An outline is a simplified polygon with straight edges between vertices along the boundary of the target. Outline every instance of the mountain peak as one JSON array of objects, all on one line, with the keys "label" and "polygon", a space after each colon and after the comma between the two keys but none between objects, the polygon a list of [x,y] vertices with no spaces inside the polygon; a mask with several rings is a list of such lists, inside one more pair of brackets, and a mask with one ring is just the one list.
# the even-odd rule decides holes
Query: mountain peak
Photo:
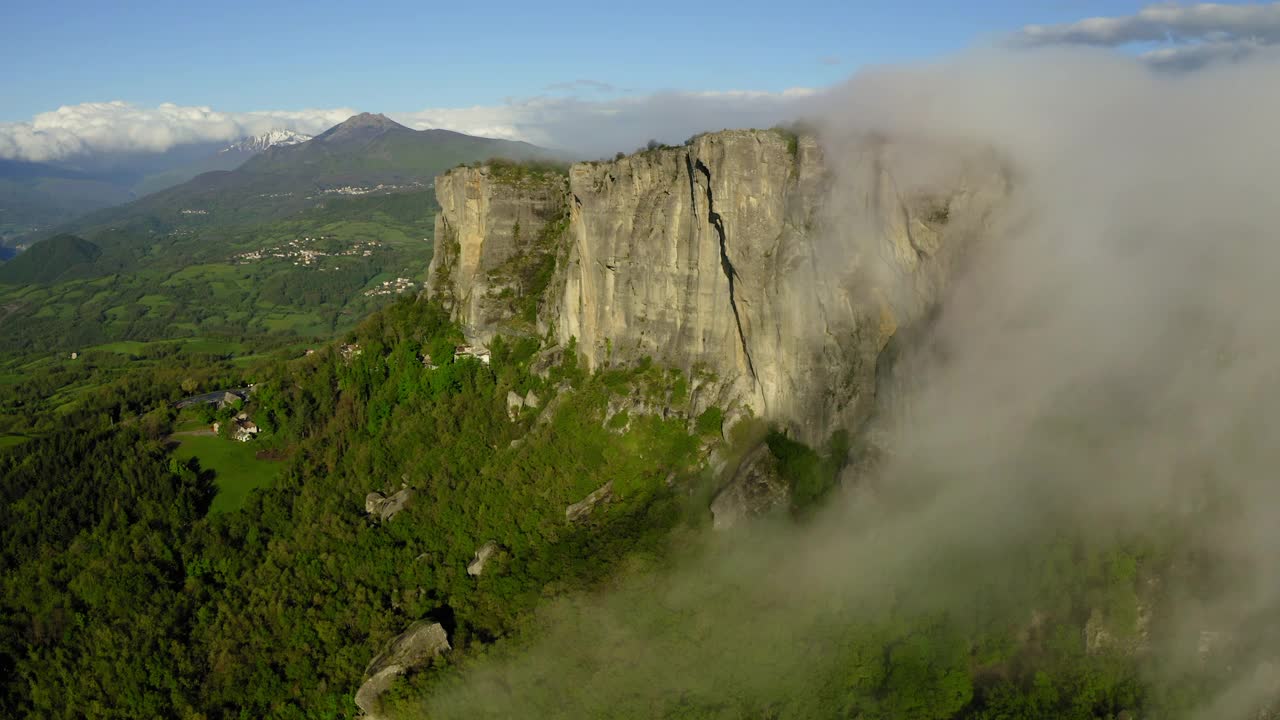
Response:
[{"label": "mountain peak", "polygon": [[365,112],[353,116],[342,123],[337,127],[385,127],[389,128],[393,127],[402,128],[404,126],[389,119],[384,114],[378,113],[377,114]]},{"label": "mountain peak", "polygon": [[370,139],[391,131],[410,131],[406,127],[391,120],[382,114],[360,113],[349,118],[318,136],[317,140],[326,141],[360,139]]}]

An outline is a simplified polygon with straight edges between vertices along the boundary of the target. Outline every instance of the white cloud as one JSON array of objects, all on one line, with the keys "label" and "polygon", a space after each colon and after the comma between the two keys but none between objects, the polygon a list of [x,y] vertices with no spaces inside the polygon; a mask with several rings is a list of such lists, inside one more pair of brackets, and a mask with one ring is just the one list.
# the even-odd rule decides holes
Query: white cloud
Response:
[{"label": "white cloud", "polygon": [[1156,66],[1182,68],[1196,67],[1212,61],[1227,59],[1236,60],[1263,46],[1280,43],[1280,3],[1233,5],[1210,3],[1187,5],[1162,3],[1149,6],[1130,16],[1088,18],[1073,23],[1027,26],[1014,36],[1014,44],[1023,46],[1082,45],[1109,47],[1149,44],[1165,45],[1142,56]]},{"label": "white cloud", "polygon": [[574,97],[539,97],[513,101],[503,105],[432,109],[409,113],[390,113],[391,118],[417,129],[444,128],[477,135],[527,141],[538,145],[568,150],[589,157],[610,155],[617,151],[630,151],[652,139],[675,144],[699,132],[734,127],[767,127],[796,118],[819,91],[807,88],[793,88],[781,92],[741,91],[662,92],[639,96],[628,96],[605,100],[586,100]]},{"label": "white cloud", "polygon": [[147,108],[120,101],[70,105],[37,115],[28,122],[0,124],[0,157],[37,162],[53,161],[90,153],[121,152],[162,152],[177,146],[191,143],[232,141],[278,128],[286,128],[313,134],[340,122],[354,113],[350,108],[236,113],[216,111],[206,106],[182,106],[166,103],[154,108]]}]

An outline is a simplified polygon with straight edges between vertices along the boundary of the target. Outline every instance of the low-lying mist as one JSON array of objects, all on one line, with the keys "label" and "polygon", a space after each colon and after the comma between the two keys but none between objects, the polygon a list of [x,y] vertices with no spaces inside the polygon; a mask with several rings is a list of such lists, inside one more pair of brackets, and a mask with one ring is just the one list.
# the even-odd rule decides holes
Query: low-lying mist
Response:
[{"label": "low-lying mist", "polygon": [[[607,592],[555,602],[545,613],[541,634],[517,651],[469,660],[461,677],[435,689],[422,711],[427,717],[953,717],[991,686],[1032,676],[1040,659],[1076,642],[1082,655],[1123,657],[1135,666],[1133,705],[1201,718],[1250,718],[1279,697],[1280,541],[1280,446],[1276,434],[1280,397],[1277,166],[1280,162],[1280,57],[1264,56],[1181,75],[1156,71],[1129,57],[1094,51],[984,51],[935,64],[864,72],[808,107],[835,178],[829,211],[855,228],[857,204],[841,196],[841,161],[870,136],[904,139],[939,150],[913,159],[925,184],[948,146],[990,149],[1009,167],[1012,195],[996,226],[967,256],[928,328],[918,328],[894,370],[902,390],[884,398],[875,429],[886,453],[870,472],[849,471],[823,511],[803,521],[771,521],[699,541],[666,572],[625,572]],[[853,253],[884,240],[843,234],[819,241],[822,253]]]}]

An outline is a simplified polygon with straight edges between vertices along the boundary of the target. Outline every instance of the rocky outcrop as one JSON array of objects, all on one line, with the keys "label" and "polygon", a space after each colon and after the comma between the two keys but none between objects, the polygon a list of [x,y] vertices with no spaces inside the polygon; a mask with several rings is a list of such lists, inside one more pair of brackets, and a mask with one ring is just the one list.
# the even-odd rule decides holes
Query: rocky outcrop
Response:
[{"label": "rocky outcrop", "polygon": [[487,563],[498,551],[499,547],[495,541],[488,541],[475,551],[472,561],[467,565],[467,574],[471,576],[480,576],[483,572]]},{"label": "rocky outcrop", "polygon": [[463,326],[469,342],[487,347],[495,334],[529,332],[535,327],[538,307],[554,269],[566,221],[566,177],[554,171],[535,171],[505,164],[493,167],[460,167],[436,178],[436,194],[441,208],[436,217],[434,252],[429,269],[428,293],[441,299]]},{"label": "rocky outcrop", "polygon": [[583,499],[566,507],[566,520],[571,523],[579,522],[589,516],[598,504],[609,502],[613,497],[613,482],[609,481],[604,485],[590,493]]},{"label": "rocky outcrop", "polygon": [[743,459],[730,482],[715,496],[710,507],[713,517],[713,529],[724,530],[736,526],[749,519],[763,515],[777,508],[785,507],[790,501],[790,489],[779,474],[777,460],[767,444],[763,443]]},{"label": "rocky outcrop", "polygon": [[[1003,169],[982,154],[895,144],[874,137],[854,142],[827,157],[814,139],[770,131],[727,131],[699,136],[686,145],[643,152],[616,161],[573,165],[558,206],[555,183],[499,189],[483,169],[456,170],[436,180],[441,205],[433,270],[432,292],[451,304],[471,336],[491,335],[513,315],[490,302],[496,289],[519,285],[519,292],[536,293],[537,330],[565,348],[573,344],[588,368],[651,358],[657,363],[713,378],[693,400],[695,413],[712,404],[786,425],[796,437],[817,444],[836,427],[858,427],[873,407],[877,357],[897,330],[918,320],[934,305],[961,251],[987,228],[992,211],[1007,194]],[[515,257],[554,259],[555,270],[546,287],[522,282],[519,272],[505,270]],[[550,217],[567,212],[564,233],[540,233],[546,245],[531,242],[524,217]],[[520,238],[509,230],[520,216]],[[921,164],[942,168],[921,174]]]},{"label": "rocky outcrop", "polygon": [[397,677],[423,665],[432,658],[451,649],[444,627],[439,622],[419,621],[414,623],[404,632],[389,643],[386,649],[371,661],[365,671],[365,680],[355,694],[354,701],[367,718],[381,718],[381,697],[391,686]]},{"label": "rocky outcrop", "polygon": [[521,413],[525,408],[536,409],[540,406],[541,402],[539,397],[535,394],[533,390],[529,390],[522,396],[514,391],[508,391],[506,398],[506,402],[508,415],[512,421],[519,419]]},{"label": "rocky outcrop", "polygon": [[508,391],[506,398],[506,403],[508,416],[513,421],[518,419],[522,410],[525,405],[525,401],[524,397],[513,391]]},{"label": "rocky outcrop", "polygon": [[389,497],[378,491],[374,491],[367,494],[365,500],[365,512],[383,521],[389,520],[405,508],[413,496],[413,489],[404,488]]}]

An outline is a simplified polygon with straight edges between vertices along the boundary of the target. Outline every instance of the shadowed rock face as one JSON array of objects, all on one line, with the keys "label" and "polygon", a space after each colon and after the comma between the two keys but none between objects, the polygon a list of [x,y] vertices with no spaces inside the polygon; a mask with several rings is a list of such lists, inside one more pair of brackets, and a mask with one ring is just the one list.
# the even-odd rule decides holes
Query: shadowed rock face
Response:
[{"label": "shadowed rock face", "polygon": [[[588,368],[644,358],[714,378],[694,398],[695,405],[744,409],[790,428],[795,436],[814,444],[838,427],[857,428],[873,408],[877,357],[897,330],[923,316],[937,300],[961,250],[983,233],[1006,191],[1005,177],[996,165],[959,157],[926,186],[915,181],[920,156],[949,150],[911,148],[868,137],[826,157],[814,139],[766,131],[726,131],[697,137],[689,145],[644,152],[617,161],[574,165],[561,195],[569,221],[554,250],[555,273],[537,301],[537,331],[566,346],[573,340]],[[448,278],[430,290],[450,303],[472,337],[491,337],[505,320],[486,309],[484,298],[505,283],[501,270],[525,240],[523,220],[519,242],[504,228],[556,206],[554,187],[545,186],[526,201],[517,189],[496,191],[481,169],[450,172],[436,181],[442,209],[438,221],[437,244],[455,243],[433,261],[433,272]]]},{"label": "shadowed rock face", "polygon": [[789,503],[791,495],[790,490],[778,472],[778,462],[767,444],[763,443],[744,458],[728,484],[717,493],[710,506],[713,517],[713,529],[726,530],[752,518],[766,514],[772,510],[784,507]]}]

